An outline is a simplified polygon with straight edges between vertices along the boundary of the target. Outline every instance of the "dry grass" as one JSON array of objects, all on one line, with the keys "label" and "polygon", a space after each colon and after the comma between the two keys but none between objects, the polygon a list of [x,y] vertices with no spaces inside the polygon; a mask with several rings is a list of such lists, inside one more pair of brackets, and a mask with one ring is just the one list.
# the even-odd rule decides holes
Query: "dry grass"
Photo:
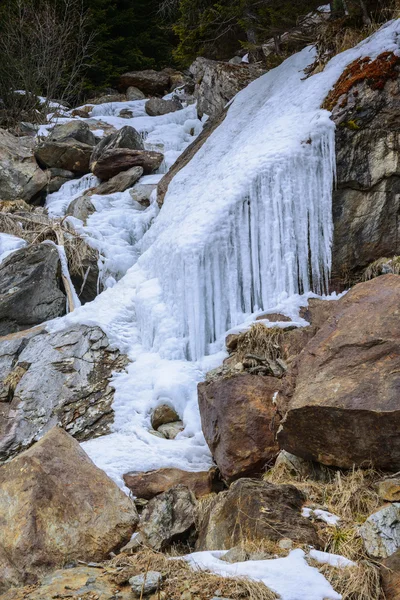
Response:
[{"label": "dry grass", "polygon": [[39,243],[48,240],[58,243],[57,229],[62,232],[65,250],[68,261],[69,270],[71,275],[84,278],[88,262],[97,262],[98,256],[97,251],[90,247],[81,237],[77,235],[69,224],[62,221],[49,218],[47,215],[36,213],[13,214],[0,212],[0,232],[14,235],[23,239],[29,244]]},{"label": "dry grass", "polygon": [[161,572],[164,576],[159,599],[180,600],[185,591],[190,592],[194,600],[210,600],[218,589],[222,596],[236,600],[247,598],[254,600],[276,600],[277,596],[263,584],[246,580],[220,577],[205,571],[195,571],[185,561],[178,558],[172,560],[169,556],[147,549],[133,556],[120,555],[108,563],[107,570],[110,574],[115,573],[114,578],[115,582],[121,584],[131,576],[151,570]]},{"label": "dry grass", "polygon": [[240,334],[237,341],[237,356],[238,360],[242,360],[251,354],[264,359],[267,358],[274,361],[282,356],[281,343],[282,330],[278,328],[269,328],[261,323],[255,323],[246,331]]},{"label": "dry grass", "polygon": [[324,544],[324,551],[341,555],[357,563],[357,567],[341,569],[319,564],[313,561],[309,563],[317,567],[338,593],[342,594],[344,600],[379,600],[381,592],[379,572],[379,567],[366,556],[362,540],[358,532],[358,528],[382,503],[376,491],[376,483],[383,475],[373,469],[354,469],[347,471],[328,469],[330,476],[327,483],[306,479],[300,475],[296,475],[283,465],[278,465],[265,474],[265,479],[276,484],[293,484],[307,494],[310,504],[314,504],[340,517],[341,521],[337,527],[330,527],[323,523],[315,522],[319,535]]},{"label": "dry grass", "polygon": [[365,270],[362,277],[363,281],[367,281],[377,277],[383,274],[391,273],[396,274],[400,274],[400,256],[395,256],[391,258],[386,258],[384,257],[377,260],[370,264]]}]

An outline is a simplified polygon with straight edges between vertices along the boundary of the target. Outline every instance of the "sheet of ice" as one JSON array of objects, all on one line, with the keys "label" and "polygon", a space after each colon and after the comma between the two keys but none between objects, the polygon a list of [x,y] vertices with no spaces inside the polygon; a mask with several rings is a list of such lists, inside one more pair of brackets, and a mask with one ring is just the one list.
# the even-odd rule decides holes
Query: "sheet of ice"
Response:
[{"label": "sheet of ice", "polygon": [[285,558],[257,561],[249,561],[230,564],[219,559],[226,553],[224,551],[210,552],[200,552],[191,554],[183,557],[194,569],[207,570],[224,577],[241,577],[264,583],[270,589],[279,595],[282,600],[341,600],[342,596],[335,591],[330,584],[317,569],[309,566],[305,558],[305,553],[300,549],[295,549]]},{"label": "sheet of ice", "polygon": [[64,216],[69,204],[75,199],[83,195],[83,193],[89,189],[97,186],[100,184],[100,180],[92,174],[87,174],[80,178],[68,181],[57,191],[47,196],[45,205],[48,211],[49,217],[59,217]]},{"label": "sheet of ice", "polygon": [[0,233],[0,263],[11,254],[17,250],[27,245],[26,241],[16,236],[4,233]]},{"label": "sheet of ice", "polygon": [[[216,129],[193,159],[172,181],[162,209],[142,239],[139,232],[134,234],[134,252],[142,254],[122,278],[93,301],[50,325],[53,330],[77,323],[100,325],[120,351],[127,353],[132,362],[125,373],[115,376],[115,421],[113,434],[85,443],[84,447],[95,462],[121,485],[121,475],[128,470],[147,470],[168,465],[197,471],[208,467],[211,458],[201,432],[196,387],[206,371],[221,363],[224,335],[229,329],[251,321],[255,314],[285,304],[288,315],[299,320],[294,308],[302,292],[323,290],[330,265],[332,179],[334,174],[334,130],[328,113],[318,107],[348,63],[361,56],[376,56],[383,50],[398,50],[399,20],[375,34],[371,39],[333,59],[323,72],[304,80],[303,68],[314,58],[309,48],[289,59],[239,93],[232,103],[224,122]],[[118,229],[123,239],[126,233],[125,220],[143,218],[139,211],[128,212],[127,205],[122,205],[118,216],[118,201],[109,197],[90,223],[92,239],[97,240],[104,252],[108,243],[117,248]],[[157,438],[148,433],[151,408],[166,399],[183,418],[185,428],[175,441]],[[162,117],[139,117],[132,119],[147,136],[159,126],[171,123],[171,142],[178,122],[184,127],[192,107]],[[115,211],[116,225],[111,240],[107,238],[103,218],[108,210]],[[104,228],[97,239],[98,227]],[[164,141],[169,134],[163,130]]]},{"label": "sheet of ice", "polygon": [[311,558],[322,564],[327,564],[333,567],[340,568],[344,568],[357,566],[356,563],[340,555],[333,554],[315,550],[314,549],[309,552],[310,559]]},{"label": "sheet of ice", "polygon": [[333,514],[328,511],[320,509],[313,509],[309,507],[303,507],[302,512],[302,516],[309,518],[313,517],[319,520],[324,522],[330,526],[336,526],[340,523],[341,519],[337,516]]}]

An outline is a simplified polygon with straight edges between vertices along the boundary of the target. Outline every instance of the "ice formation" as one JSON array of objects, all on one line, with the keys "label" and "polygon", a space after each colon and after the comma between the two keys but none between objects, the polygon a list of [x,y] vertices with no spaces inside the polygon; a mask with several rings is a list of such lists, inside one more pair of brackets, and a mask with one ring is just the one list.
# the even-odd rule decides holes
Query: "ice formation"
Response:
[{"label": "ice formation", "polygon": [[[248,86],[234,98],[223,123],[210,136],[194,159],[173,178],[160,212],[154,202],[145,211],[136,209],[128,193],[91,197],[97,210],[84,224],[74,224],[103,255],[107,289],[94,300],[48,326],[55,329],[78,323],[100,326],[118,348],[132,360],[126,372],[114,377],[114,433],[85,443],[84,448],[95,462],[122,486],[122,474],[129,470],[141,471],[170,466],[191,470],[207,469],[212,460],[202,434],[197,401],[197,385],[207,370],[221,363],[224,333],[251,321],[255,312],[272,310],[279,305],[302,326],[296,309],[312,292],[323,292],[329,272],[332,230],[331,199],[335,167],[334,152],[334,126],[327,112],[320,109],[322,102],[347,65],[355,59],[370,56],[372,60],[383,51],[398,52],[399,21],[392,22],[356,47],[335,57],[322,72],[305,79],[304,69],[314,58],[313,50],[305,49]],[[168,163],[186,147],[201,128],[193,106],[162,117],[143,117],[143,102],[139,100],[132,119],[116,117],[116,107],[95,107],[96,117],[119,128],[130,124],[140,130],[146,142],[166,151]],[[183,419],[185,428],[174,441],[157,438],[149,433],[151,409],[167,400]],[[52,214],[62,214],[68,202],[80,192],[73,186],[90,186],[89,180],[67,184],[47,201]]]}]

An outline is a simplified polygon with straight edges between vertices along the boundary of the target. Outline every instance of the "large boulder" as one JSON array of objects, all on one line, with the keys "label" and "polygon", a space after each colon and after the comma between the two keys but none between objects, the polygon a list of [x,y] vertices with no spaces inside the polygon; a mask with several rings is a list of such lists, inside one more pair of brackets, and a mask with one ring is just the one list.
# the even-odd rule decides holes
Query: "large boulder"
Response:
[{"label": "large boulder", "polygon": [[91,163],[91,170],[99,179],[107,181],[113,177],[124,171],[130,170],[134,167],[141,167],[145,175],[150,174],[157,170],[161,165],[164,157],[161,153],[153,151],[137,150],[133,150],[122,148],[113,148],[104,151],[98,159]]},{"label": "large boulder", "polygon": [[0,336],[25,329],[65,314],[66,306],[66,296],[61,290],[61,269],[59,257],[57,250],[54,246],[43,244],[25,246],[11,254],[0,265]]},{"label": "large boulder", "polygon": [[60,428],[54,428],[34,446],[0,468],[0,571],[3,575],[0,581],[0,592],[4,592],[13,585],[35,583],[42,573],[74,560],[96,561],[108,558],[109,553],[118,548],[130,538],[138,521],[137,513],[133,503],[103,472],[94,465],[76,441]]},{"label": "large boulder", "polygon": [[63,142],[72,139],[92,146],[96,145],[96,136],[91,132],[87,123],[79,120],[72,120],[67,123],[56,125],[50,133],[49,137],[52,141]]},{"label": "large boulder", "polygon": [[95,193],[101,195],[109,194],[119,192],[123,192],[127,189],[131,187],[139,180],[143,173],[143,168],[139,166],[137,167],[133,167],[116,175],[109,180],[101,184],[97,189],[96,187]]},{"label": "large boulder", "polygon": [[151,98],[146,102],[145,107],[146,113],[150,116],[160,116],[181,110],[183,107],[177,96],[172,99],[168,100],[156,98]]},{"label": "large boulder", "polygon": [[136,497],[150,500],[156,496],[178,485],[182,485],[190,489],[197,498],[208,495],[220,487],[216,480],[216,469],[214,468],[208,471],[196,472],[185,471],[175,468],[165,468],[157,470],[139,473],[136,472],[126,473],[123,477],[125,484]]},{"label": "large boulder", "polygon": [[0,129],[0,200],[11,201],[21,199],[28,202],[47,185],[48,178],[38,165],[33,154],[33,147],[34,143],[31,137],[15,137],[6,130]]},{"label": "large boulder", "polygon": [[194,94],[197,104],[198,114],[200,118],[205,114],[212,118],[221,113],[226,105],[237,93],[263,74],[266,70],[256,65],[243,63],[239,65],[220,61],[216,61],[200,57],[190,66],[190,71],[194,78],[196,84]]},{"label": "large boulder", "polygon": [[92,145],[87,144],[76,140],[72,138],[69,138],[64,141],[60,142],[47,139],[36,146],[35,151],[35,156],[39,164],[45,168],[58,168],[71,171],[76,174],[82,175],[89,172],[90,157],[93,149]]},{"label": "large boulder", "polygon": [[336,125],[336,144],[337,184],[333,194],[333,211],[334,225],[332,277],[336,287],[347,285],[348,281],[357,280],[361,272],[372,262],[381,257],[390,257],[400,253],[400,228],[398,217],[400,206],[400,121],[399,117],[400,97],[399,58],[390,53],[385,53],[373,61],[364,60],[353,63],[348,67],[327,99],[325,107],[332,111],[332,117]]},{"label": "large boulder", "polygon": [[218,550],[229,549],[247,542],[253,542],[260,545],[264,542],[272,541],[276,542],[284,538],[288,538],[300,544],[309,544],[319,548],[320,541],[312,522],[301,515],[301,511],[306,498],[302,491],[291,485],[276,485],[266,482],[243,478],[233,483],[229,490],[218,495],[214,503],[211,503],[202,518],[199,527],[199,538],[196,546],[198,550]]},{"label": "large boulder", "polygon": [[277,455],[279,449],[274,436],[279,425],[279,420],[273,400],[280,387],[280,382],[277,378],[245,374],[237,375],[199,384],[198,389],[199,404],[203,433],[223,479],[229,481],[248,475],[262,472],[267,462]]},{"label": "large boulder", "polygon": [[137,88],[147,96],[158,95],[162,96],[169,91],[170,85],[170,73],[168,69],[160,71],[151,70],[135,71],[126,73],[120,76],[119,85],[121,90],[125,91],[132,86]]},{"label": "large boulder", "polygon": [[111,348],[105,334],[98,327],[76,326],[61,332],[47,334],[39,327],[33,330],[0,338],[0,462],[8,459],[28,447],[54,425],[59,424],[80,441],[106,434],[113,420],[113,391],[108,382],[113,372],[123,369],[127,362],[125,357]]},{"label": "large boulder", "polygon": [[170,546],[175,542],[183,542],[188,540],[195,528],[196,500],[194,494],[186,487],[182,485],[178,485],[152,499],[147,505],[142,513],[140,521],[139,529],[149,546],[158,551],[165,549]]},{"label": "large boulder", "polygon": [[97,144],[92,153],[90,162],[93,163],[97,161],[104,153],[112,149],[118,148],[122,148],[134,150],[144,150],[144,146],[142,138],[139,132],[137,132],[132,126],[124,126],[118,131],[105,137]]},{"label": "large boulder", "polygon": [[387,504],[369,516],[359,529],[359,532],[364,544],[366,552],[372,557],[376,559],[386,558],[394,554],[400,547],[400,503]]},{"label": "large boulder", "polygon": [[285,418],[278,433],[279,445],[289,452],[308,460],[315,460],[324,464],[347,468],[371,464],[378,468],[393,470],[400,469],[400,440],[398,434],[400,426],[400,406],[398,401],[400,386],[400,330],[399,325],[400,277],[396,275],[386,275],[356,286],[335,304],[333,314],[310,341],[293,364],[293,370],[296,377],[296,386]]}]

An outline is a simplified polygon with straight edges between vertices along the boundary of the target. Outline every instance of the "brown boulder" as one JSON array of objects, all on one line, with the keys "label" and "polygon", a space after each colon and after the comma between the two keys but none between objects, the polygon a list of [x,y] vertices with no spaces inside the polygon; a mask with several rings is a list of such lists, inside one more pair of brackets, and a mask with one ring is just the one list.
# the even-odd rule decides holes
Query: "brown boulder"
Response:
[{"label": "brown boulder", "polygon": [[[39,574],[73,560],[96,561],[107,558],[109,553],[128,541],[138,521],[136,509],[131,501],[103,472],[94,465],[76,441],[60,428],[54,428],[32,447],[10,462],[0,467],[0,547],[4,551],[0,556],[0,571],[6,574],[10,566],[18,573],[18,584],[36,582]],[[15,576],[0,583],[0,591],[6,591],[15,581]]]},{"label": "brown boulder", "polygon": [[91,169],[94,174],[102,180],[108,180],[117,175],[122,171],[126,171],[134,167],[142,167],[145,175],[150,174],[159,168],[163,160],[163,154],[154,151],[136,150],[121,148],[113,148],[104,152],[99,159],[91,164]]},{"label": "brown boulder", "polygon": [[54,141],[50,139],[39,144],[35,150],[35,156],[39,164],[46,168],[61,168],[79,174],[85,174],[89,172],[89,164],[90,158],[93,148],[91,145],[69,138],[62,142]]},{"label": "brown boulder", "polygon": [[198,395],[203,433],[216,463],[224,480],[231,481],[243,476],[262,472],[266,463],[278,453],[278,446],[275,440],[275,431],[280,423],[273,401],[274,395],[280,388],[280,382],[277,378],[245,374],[240,374],[231,377],[221,378],[211,382],[200,383],[198,387]]},{"label": "brown boulder", "polygon": [[398,476],[384,479],[378,482],[378,495],[384,500],[391,502],[400,502],[400,477]]},{"label": "brown boulder", "polygon": [[381,568],[381,574],[382,586],[385,600],[400,600],[400,549],[391,556],[383,561]]},{"label": "brown boulder", "polygon": [[246,542],[253,542],[261,544],[267,541],[278,541],[285,537],[297,542],[320,547],[320,542],[312,522],[301,516],[301,509],[307,497],[302,492],[292,485],[276,485],[266,482],[243,478],[233,483],[229,490],[218,495],[215,502],[211,505],[202,519],[199,528],[199,536],[196,549],[201,550],[218,550],[229,549]]},{"label": "brown boulder", "polygon": [[166,404],[163,404],[156,407],[151,416],[151,422],[153,429],[157,429],[162,425],[175,422],[181,419],[174,409],[170,406]]},{"label": "brown boulder", "polygon": [[147,96],[156,95],[163,95],[170,89],[170,74],[167,69],[162,71],[148,70],[129,72],[121,75],[119,82],[119,88],[124,91],[133,86],[137,88]]},{"label": "brown boulder", "polygon": [[126,485],[136,497],[150,500],[154,497],[178,485],[183,485],[192,491],[197,498],[204,496],[213,492],[219,487],[216,481],[216,469],[214,468],[208,471],[196,472],[185,471],[175,468],[164,468],[158,470],[140,473],[133,472],[125,474],[123,478]]},{"label": "brown boulder", "polygon": [[315,460],[324,464],[347,468],[357,465],[373,464],[377,468],[391,470],[400,469],[400,440],[398,434],[400,426],[400,406],[398,401],[400,389],[400,322],[399,318],[400,294],[400,277],[396,275],[386,275],[356,286],[335,304],[333,314],[301,353],[293,366],[296,376],[296,388],[286,416],[278,433],[279,445],[289,452],[309,460]]},{"label": "brown boulder", "polygon": [[96,194],[102,195],[109,194],[117,192],[123,192],[127,189],[131,187],[139,180],[143,173],[143,168],[139,166],[140,167],[133,167],[116,175],[106,182],[103,182],[95,191]]},{"label": "brown boulder", "polygon": [[148,100],[145,105],[145,109],[146,113],[150,116],[160,116],[181,110],[183,107],[180,101],[177,97],[172,98],[174,99],[166,100],[158,98],[153,98]]}]

